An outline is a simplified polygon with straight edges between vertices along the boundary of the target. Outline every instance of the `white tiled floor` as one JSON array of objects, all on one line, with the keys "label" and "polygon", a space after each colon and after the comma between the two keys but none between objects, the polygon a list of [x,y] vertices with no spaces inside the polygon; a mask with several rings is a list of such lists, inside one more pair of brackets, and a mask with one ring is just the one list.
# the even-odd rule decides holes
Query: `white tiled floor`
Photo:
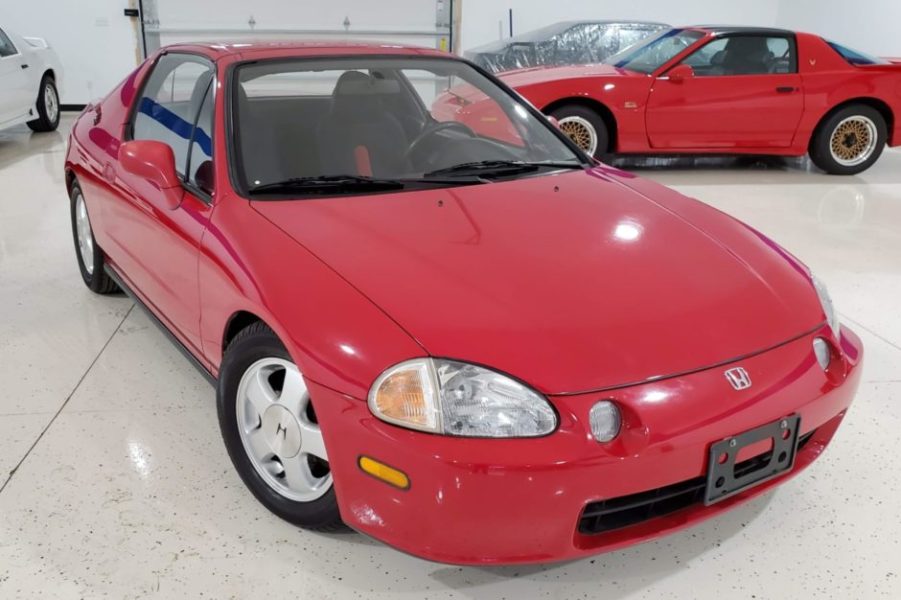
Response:
[{"label": "white tiled floor", "polygon": [[32,135],[25,128],[0,133],[0,380],[0,598],[334,598],[686,598],[901,598],[901,479],[897,468],[901,417],[901,152],[889,151],[872,171],[855,178],[833,178],[808,171],[803,161],[645,161],[639,171],[728,211],[767,233],[805,261],[829,283],[844,319],[862,334],[868,353],[863,385],[854,407],[829,452],[811,469],[777,491],[725,516],[654,543],[568,564],[517,568],[458,568],[419,561],[355,534],[324,535],[304,532],[279,521],[254,501],[233,471],[219,438],[211,388],[126,297],[95,297],[84,288],[76,272],[61,168],[65,134]]}]

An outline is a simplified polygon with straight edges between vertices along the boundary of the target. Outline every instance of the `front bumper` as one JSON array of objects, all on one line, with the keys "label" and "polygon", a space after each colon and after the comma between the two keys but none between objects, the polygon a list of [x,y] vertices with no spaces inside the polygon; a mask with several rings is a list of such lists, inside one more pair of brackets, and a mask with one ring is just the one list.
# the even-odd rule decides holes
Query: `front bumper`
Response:
[{"label": "front bumper", "polygon": [[[826,373],[817,364],[811,345],[815,335],[830,338],[827,328],[751,358],[687,375],[601,393],[550,397],[560,416],[559,430],[544,438],[499,440],[454,438],[411,431],[385,424],[372,416],[365,403],[309,382],[325,436],[342,517],[348,525],[401,550],[426,559],[457,564],[501,564],[560,561],[611,550],[648,540],[710,518],[774,487],[804,469],[824,451],[845,415],[859,382],[862,345],[855,334],[844,327],[831,365]],[[800,434],[806,437],[791,471],[711,506],[696,501],[671,512],[598,534],[580,534],[580,519],[587,505],[674,486],[705,477],[710,444],[792,414],[801,415]],[[623,430],[614,442],[602,446],[589,437],[588,410],[597,400],[613,398],[623,410]],[[357,465],[361,455],[372,457],[407,473],[410,489],[400,491],[362,472]],[[753,387],[739,392],[731,389],[723,371],[740,364],[751,376]],[[750,449],[760,455],[768,448]]]}]

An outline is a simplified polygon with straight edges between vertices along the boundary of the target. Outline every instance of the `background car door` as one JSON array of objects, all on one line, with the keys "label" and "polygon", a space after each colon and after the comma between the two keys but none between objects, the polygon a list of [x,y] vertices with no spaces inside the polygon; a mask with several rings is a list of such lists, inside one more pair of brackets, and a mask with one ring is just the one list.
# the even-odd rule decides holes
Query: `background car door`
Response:
[{"label": "background car door", "polygon": [[156,64],[137,102],[130,125],[130,138],[136,140],[147,139],[165,142],[173,148],[177,170],[184,183],[184,195],[180,206],[173,210],[166,207],[160,192],[141,179],[119,168],[116,178],[117,197],[106,221],[107,232],[121,250],[122,258],[118,262],[132,286],[155,313],[191,350],[200,356],[198,268],[199,244],[212,212],[212,134],[214,91],[213,79],[214,67],[208,60],[197,56],[174,53],[163,55]]},{"label": "background car door", "polygon": [[693,68],[695,74],[678,81],[665,74],[654,82],[646,109],[646,122],[650,146],[661,149],[777,148],[790,146],[802,114],[804,103],[801,80],[797,68],[797,51],[794,36],[746,34],[716,38],[681,62]]},{"label": "background car door", "polygon": [[23,117],[36,102],[37,98],[38,86],[31,89],[29,73],[23,67],[26,63],[22,54],[7,35],[0,28],[0,125],[13,120]]}]

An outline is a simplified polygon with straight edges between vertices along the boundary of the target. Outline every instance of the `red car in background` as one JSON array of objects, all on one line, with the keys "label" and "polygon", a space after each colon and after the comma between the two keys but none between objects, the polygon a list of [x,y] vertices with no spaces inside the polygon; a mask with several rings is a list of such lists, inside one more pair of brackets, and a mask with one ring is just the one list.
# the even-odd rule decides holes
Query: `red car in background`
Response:
[{"label": "red car in background", "polygon": [[[414,555],[451,563],[508,563],[564,560],[632,544],[710,518],[770,489],[808,466],[824,451],[845,416],[861,375],[862,343],[838,318],[825,289],[799,261],[755,230],[695,200],[591,160],[533,107],[469,63],[434,50],[330,43],[178,45],[158,51],[103,100],[86,108],[73,127],[64,167],[78,268],[85,284],[96,293],[129,292],[215,385],[221,434],[236,470],[254,496],[274,514],[300,526],[323,530],[345,524]],[[480,91],[488,118],[473,125],[437,119],[429,107],[460,81]]]},{"label": "red car in background", "polygon": [[[608,154],[746,154],[800,156],[808,153],[815,164],[830,174],[856,174],[872,166],[886,145],[901,146],[901,64],[862,54],[814,35],[775,29],[731,27],[691,27],[671,29],[606,60],[605,64],[534,68],[500,74],[500,78],[548,115],[557,119],[561,128],[585,151],[599,158]],[[480,118],[479,96],[472,89],[459,88],[443,100],[445,113],[459,112],[466,121]]]}]

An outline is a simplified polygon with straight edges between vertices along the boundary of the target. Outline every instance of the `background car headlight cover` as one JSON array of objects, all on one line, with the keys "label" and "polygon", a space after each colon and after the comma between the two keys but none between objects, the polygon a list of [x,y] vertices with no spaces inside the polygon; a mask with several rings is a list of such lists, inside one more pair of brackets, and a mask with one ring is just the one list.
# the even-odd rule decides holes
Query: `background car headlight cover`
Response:
[{"label": "background car headlight cover", "polygon": [[453,360],[422,358],[398,364],[385,371],[374,383],[369,393],[368,404],[373,414],[385,421],[405,427],[449,435],[496,438],[541,436],[552,432],[557,426],[557,415],[546,399],[525,385],[511,378],[486,368]]},{"label": "background car headlight cover", "polygon": [[838,319],[838,315],[835,309],[830,295],[825,285],[816,276],[812,276],[812,281],[827,318],[827,322],[833,333],[837,337],[839,336],[840,326]]}]

